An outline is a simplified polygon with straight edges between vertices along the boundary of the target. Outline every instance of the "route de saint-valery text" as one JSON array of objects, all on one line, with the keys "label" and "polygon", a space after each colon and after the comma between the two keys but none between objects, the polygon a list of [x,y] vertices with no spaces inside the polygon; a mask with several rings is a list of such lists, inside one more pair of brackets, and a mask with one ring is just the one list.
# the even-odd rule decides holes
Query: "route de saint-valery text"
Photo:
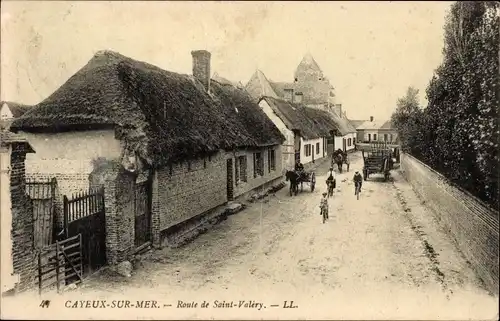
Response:
[{"label": "route de saint-valery text", "polygon": [[[67,300],[64,304],[66,308],[86,309],[97,308],[171,308],[171,307],[184,309],[197,308],[236,308],[255,309],[260,310],[268,308],[298,308],[298,305],[294,304],[294,301],[283,301],[283,304],[272,304],[268,306],[261,302],[258,302],[254,300],[242,300],[234,301],[218,300],[197,302],[195,301],[189,302],[178,300],[176,305],[165,303],[161,303],[155,300],[139,300],[135,301],[127,300],[110,300]],[[43,300],[39,307],[45,308],[50,306],[50,301]]]}]

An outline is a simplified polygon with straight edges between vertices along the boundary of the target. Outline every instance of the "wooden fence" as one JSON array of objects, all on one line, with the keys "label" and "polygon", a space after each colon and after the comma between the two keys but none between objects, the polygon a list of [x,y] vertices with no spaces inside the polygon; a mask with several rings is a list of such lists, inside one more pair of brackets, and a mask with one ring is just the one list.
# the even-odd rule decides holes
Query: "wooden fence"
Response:
[{"label": "wooden fence", "polygon": [[57,182],[55,178],[44,180],[37,180],[26,178],[26,192],[32,201],[33,209],[34,237],[34,245],[36,249],[40,249],[53,243],[53,238],[54,220],[56,215],[55,210],[55,197]]}]

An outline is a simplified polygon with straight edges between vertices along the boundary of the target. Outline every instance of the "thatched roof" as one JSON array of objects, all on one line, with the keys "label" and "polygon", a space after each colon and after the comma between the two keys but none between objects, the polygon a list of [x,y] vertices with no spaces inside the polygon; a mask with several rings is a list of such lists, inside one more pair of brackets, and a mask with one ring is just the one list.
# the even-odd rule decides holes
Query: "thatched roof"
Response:
[{"label": "thatched roof", "polygon": [[320,135],[322,137],[328,137],[331,135],[331,131],[335,131],[338,127],[331,115],[326,111],[314,108],[310,108],[306,107],[304,110],[306,114],[309,118],[315,125],[316,130]]},{"label": "thatched roof", "polygon": [[351,123],[348,119],[340,116],[336,113],[335,112],[331,112],[333,118],[338,127],[338,129],[342,136],[346,135],[350,133],[357,133],[356,129]]},{"label": "thatched roof", "polygon": [[29,110],[32,106],[18,103],[9,101],[0,101],[0,107],[2,107],[6,103],[14,117],[15,118],[17,118],[21,116]]},{"label": "thatched roof", "polygon": [[96,54],[86,65],[50,96],[12,124],[11,130],[36,131],[58,131],[88,129],[105,126],[115,127],[119,136],[134,150],[151,165],[160,165],[215,152],[220,149],[231,149],[235,147],[256,147],[280,144],[285,138],[257,105],[253,103],[245,92],[228,85],[222,85],[214,81],[211,89],[213,93],[209,94],[205,91],[203,85],[190,76],[166,71],[152,65],[132,59],[111,51],[103,51]]},{"label": "thatched roof", "polygon": [[334,120],[328,112],[288,102],[281,99],[277,99],[272,97],[264,97],[260,100],[265,100],[278,117],[283,121],[289,130],[299,131],[303,138],[308,140],[317,138],[330,136],[330,131],[337,128]]}]

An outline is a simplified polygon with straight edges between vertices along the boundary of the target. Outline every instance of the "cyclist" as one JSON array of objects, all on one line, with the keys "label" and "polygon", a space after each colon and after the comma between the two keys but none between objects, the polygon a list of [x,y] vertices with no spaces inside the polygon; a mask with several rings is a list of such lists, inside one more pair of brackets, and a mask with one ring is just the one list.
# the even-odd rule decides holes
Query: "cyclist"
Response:
[{"label": "cyclist", "polygon": [[[355,190],[358,185],[359,185],[359,192],[361,192],[362,182],[363,180],[362,175],[358,172],[360,171],[356,171],[354,175],[353,180],[355,184]],[[356,189],[355,191],[355,196],[356,194]]]}]

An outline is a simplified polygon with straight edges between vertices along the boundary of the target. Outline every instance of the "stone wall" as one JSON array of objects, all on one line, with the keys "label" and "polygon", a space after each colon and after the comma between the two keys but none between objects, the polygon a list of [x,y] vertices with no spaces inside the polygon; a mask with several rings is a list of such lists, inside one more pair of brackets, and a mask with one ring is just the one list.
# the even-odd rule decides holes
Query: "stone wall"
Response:
[{"label": "stone wall", "polygon": [[499,223],[498,212],[488,207],[475,197],[450,183],[440,174],[410,155],[401,153],[401,171],[421,199],[425,201],[425,205],[433,211],[437,219],[445,230],[447,230],[454,240],[458,248],[471,263],[476,272],[491,292],[498,294],[499,280]]}]

